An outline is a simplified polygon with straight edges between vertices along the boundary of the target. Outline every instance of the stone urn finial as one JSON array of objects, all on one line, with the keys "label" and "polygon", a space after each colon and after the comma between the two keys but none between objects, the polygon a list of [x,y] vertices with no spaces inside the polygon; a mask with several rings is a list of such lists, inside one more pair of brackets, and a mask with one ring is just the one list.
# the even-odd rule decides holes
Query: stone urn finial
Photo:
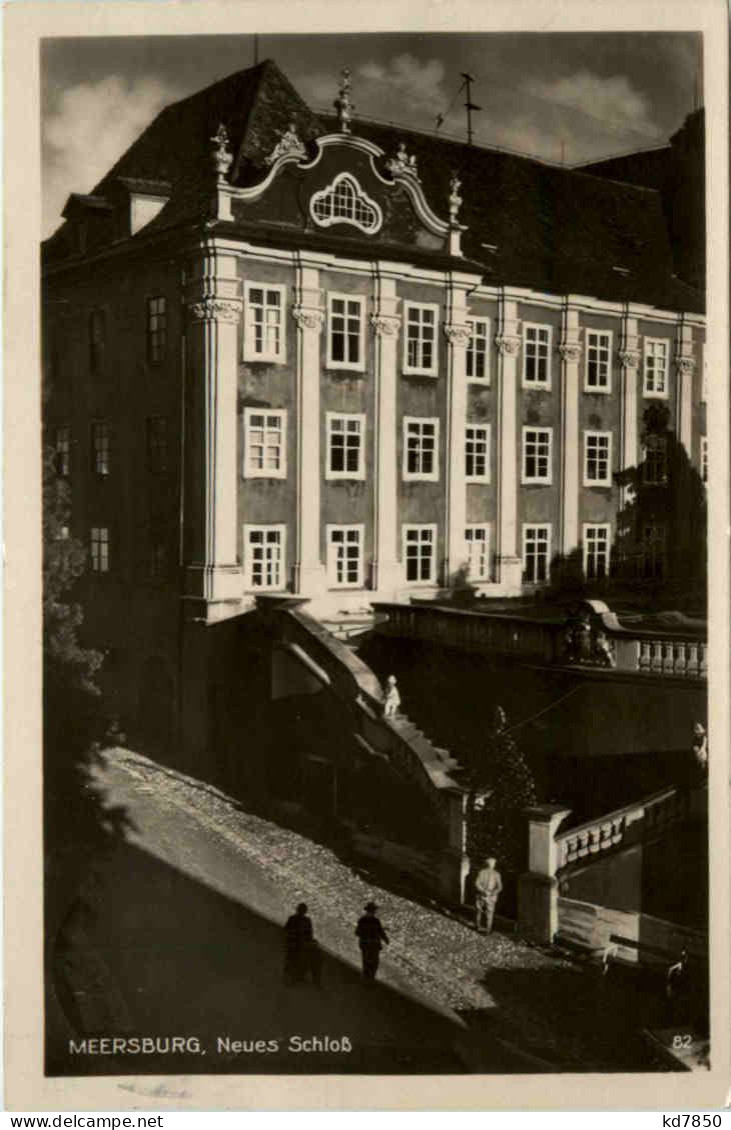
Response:
[{"label": "stone urn finial", "polygon": [[350,98],[351,88],[351,72],[348,66],[342,68],[341,75],[341,80],[338,95],[334,102],[334,106],[337,112],[339,121],[340,129],[341,133],[350,133],[350,123],[352,118],[354,107],[351,102]]},{"label": "stone urn finial", "polygon": [[219,184],[225,180],[233,160],[233,156],[229,149],[229,136],[226,128],[221,122],[215,135],[210,138],[211,146],[211,159]]}]

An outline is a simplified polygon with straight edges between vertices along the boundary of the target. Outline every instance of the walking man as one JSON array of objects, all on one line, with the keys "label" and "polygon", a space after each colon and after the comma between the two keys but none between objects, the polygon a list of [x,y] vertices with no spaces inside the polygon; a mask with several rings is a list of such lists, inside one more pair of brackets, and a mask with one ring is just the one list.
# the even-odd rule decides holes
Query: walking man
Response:
[{"label": "walking man", "polygon": [[475,881],[476,905],[476,927],[478,932],[482,932],[482,925],[484,921],[484,932],[488,933],[492,931],[495,908],[500,894],[503,888],[501,874],[496,870],[496,858],[487,858]]},{"label": "walking man", "polygon": [[[304,902],[297,905],[295,914],[291,915],[285,924],[285,954],[284,979],[286,984],[303,983],[308,970],[312,971],[314,983],[319,983],[320,955],[314,937],[312,922],[307,913],[308,907]],[[312,961],[314,953],[316,960]]]},{"label": "walking man", "polygon": [[374,902],[370,901],[365,906],[365,913],[359,920],[355,932],[359,940],[362,959],[363,979],[369,982],[375,980],[379,964],[382,941],[389,945],[389,939],[376,913],[378,908]]}]

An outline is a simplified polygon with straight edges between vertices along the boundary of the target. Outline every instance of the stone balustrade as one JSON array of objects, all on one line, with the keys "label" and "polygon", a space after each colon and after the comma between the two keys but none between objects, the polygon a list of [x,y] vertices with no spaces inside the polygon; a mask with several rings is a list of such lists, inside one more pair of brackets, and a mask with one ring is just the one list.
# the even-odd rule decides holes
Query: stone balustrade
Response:
[{"label": "stone balustrade", "polygon": [[676,788],[670,787],[640,801],[563,832],[556,837],[558,869],[590,859],[628,842],[634,843],[653,837],[672,823],[682,819],[686,815],[687,805],[685,798]]},{"label": "stone balustrade", "polygon": [[707,677],[707,647],[705,642],[646,638],[635,640],[636,670],[659,674],[667,674],[684,677]]}]

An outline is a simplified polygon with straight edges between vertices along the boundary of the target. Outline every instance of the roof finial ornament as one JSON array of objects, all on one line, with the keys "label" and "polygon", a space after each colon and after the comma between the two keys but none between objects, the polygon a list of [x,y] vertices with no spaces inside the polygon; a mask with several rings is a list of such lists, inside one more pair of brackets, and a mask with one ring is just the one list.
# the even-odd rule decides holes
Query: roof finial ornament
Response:
[{"label": "roof finial ornament", "polygon": [[211,144],[211,158],[219,184],[224,181],[234,158],[229,150],[229,136],[226,128],[221,122],[215,135],[210,138]]},{"label": "roof finial ornament", "polygon": [[403,141],[401,141],[399,147],[395,156],[390,158],[385,166],[392,175],[403,174],[409,174],[419,181],[416,159],[415,155],[408,155]]},{"label": "roof finial ornament", "polygon": [[269,155],[265,159],[267,165],[271,165],[281,157],[292,155],[302,159],[306,154],[305,146],[299,137],[296,131],[296,126],[294,122],[290,122],[288,127],[281,136],[277,144]]},{"label": "roof finial ornament", "polygon": [[334,106],[337,112],[340,126],[341,133],[350,133],[350,123],[352,116],[354,107],[351,103],[350,99],[351,85],[351,72],[349,67],[345,66],[341,72],[341,80],[338,95],[334,102]]},{"label": "roof finial ornament", "polygon": [[458,213],[463,201],[460,191],[462,183],[456,172],[453,172],[450,181],[449,210],[449,216],[450,224],[455,225],[459,223],[458,217]]}]

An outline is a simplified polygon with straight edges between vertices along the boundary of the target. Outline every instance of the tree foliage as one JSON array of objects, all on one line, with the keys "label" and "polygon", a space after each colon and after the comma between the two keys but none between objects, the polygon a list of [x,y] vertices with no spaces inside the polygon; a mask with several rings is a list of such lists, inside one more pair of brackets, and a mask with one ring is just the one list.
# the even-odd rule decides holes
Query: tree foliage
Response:
[{"label": "tree foliage", "polygon": [[473,861],[492,856],[498,861],[498,867],[508,873],[517,874],[524,866],[526,843],[526,808],[537,803],[536,784],[530,768],[509,731],[505,714],[501,707],[497,707],[484,756],[474,771],[468,823],[468,853]]}]

